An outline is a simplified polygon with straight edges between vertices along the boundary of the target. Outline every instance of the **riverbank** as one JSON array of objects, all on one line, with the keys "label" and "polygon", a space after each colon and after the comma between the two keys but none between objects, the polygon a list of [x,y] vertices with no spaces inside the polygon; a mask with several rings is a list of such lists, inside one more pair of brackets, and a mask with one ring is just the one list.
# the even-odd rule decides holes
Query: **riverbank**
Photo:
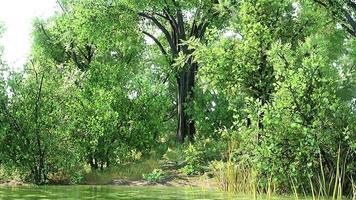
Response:
[{"label": "riverbank", "polygon": [[21,181],[15,180],[0,180],[0,186],[24,186],[29,185]]},{"label": "riverbank", "polygon": [[114,179],[111,183],[111,185],[126,186],[156,186],[177,187],[198,187],[210,189],[218,189],[218,184],[216,180],[205,175],[197,176],[193,176],[179,175],[175,174],[174,176],[170,176],[161,180],[156,182],[152,182],[144,180],[136,180],[118,179]]},{"label": "riverbank", "polygon": [[[205,174],[197,176],[190,176],[182,174],[177,171],[168,170],[164,172],[164,177],[160,180],[154,182],[141,179],[118,178],[114,178],[111,180],[109,180],[105,183],[102,182],[102,180],[91,180],[78,184],[60,184],[56,183],[56,184],[51,183],[47,185],[101,185],[106,186],[104,185],[121,186],[131,186],[136,187],[134,186],[165,187],[193,187],[211,189],[218,189],[219,184],[216,179],[212,178]],[[32,184],[16,180],[0,180],[0,186],[28,186]]]}]

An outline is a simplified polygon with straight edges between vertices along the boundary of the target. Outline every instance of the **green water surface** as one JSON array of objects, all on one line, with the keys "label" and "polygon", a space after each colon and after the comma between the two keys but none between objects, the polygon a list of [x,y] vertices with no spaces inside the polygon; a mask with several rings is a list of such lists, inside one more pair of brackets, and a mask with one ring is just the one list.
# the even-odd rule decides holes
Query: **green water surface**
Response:
[{"label": "green water surface", "polygon": [[0,187],[0,199],[3,200],[42,200],[65,199],[69,200],[86,199],[117,199],[144,200],[148,199],[167,200],[192,200],[215,199],[217,200],[222,199],[251,199],[249,198],[238,198],[235,196],[230,195],[226,193],[213,190],[205,190],[198,188],[152,187],[132,187],[110,186],[46,186],[42,187]]},{"label": "green water surface", "polygon": [[[52,200],[56,199],[73,200],[89,199],[98,200],[111,200],[115,199],[122,200],[122,199],[129,200],[200,200],[206,200],[210,199],[219,200],[225,199],[230,200],[236,199],[237,200],[253,200],[254,198],[250,196],[233,195],[229,193],[219,191],[211,189],[207,189],[186,187],[161,187],[153,186],[155,187],[121,186],[81,186],[77,185],[75,186],[32,186],[10,187],[0,186],[0,200]],[[262,200],[294,200],[294,196],[273,196],[269,197],[265,196],[259,196],[255,199]],[[302,198],[299,200],[312,200],[308,198]]]}]

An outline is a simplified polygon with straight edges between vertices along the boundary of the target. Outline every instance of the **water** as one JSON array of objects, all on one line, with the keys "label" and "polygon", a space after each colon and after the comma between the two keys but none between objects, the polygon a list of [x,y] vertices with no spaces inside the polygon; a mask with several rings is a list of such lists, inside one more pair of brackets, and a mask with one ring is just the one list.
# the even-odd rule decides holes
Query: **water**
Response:
[{"label": "water", "polygon": [[242,198],[230,195],[226,193],[213,190],[205,190],[198,188],[186,188],[164,187],[133,187],[111,186],[47,186],[43,187],[0,187],[0,200],[41,200],[64,199],[68,200],[91,199],[95,200],[104,199],[109,199],[144,200],[152,199],[163,200],[197,200],[212,199],[216,200],[223,199],[237,199],[246,200],[251,198]]}]

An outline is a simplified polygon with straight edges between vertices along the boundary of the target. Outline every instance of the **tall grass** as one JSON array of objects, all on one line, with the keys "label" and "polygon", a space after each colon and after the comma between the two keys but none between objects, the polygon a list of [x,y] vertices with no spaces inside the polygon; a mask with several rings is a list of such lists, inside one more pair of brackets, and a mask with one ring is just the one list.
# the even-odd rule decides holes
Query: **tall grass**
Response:
[{"label": "tall grass", "polygon": [[[319,159],[320,171],[315,181],[310,180],[311,194],[313,200],[330,198],[333,200],[339,200],[343,199],[344,194],[343,194],[345,182],[348,181],[345,179],[346,175],[347,152],[344,159],[341,158],[341,147],[339,146],[336,159],[336,165],[334,169],[327,169],[325,165],[324,165],[322,161],[321,154],[319,154]],[[352,181],[352,188],[354,185]]]},{"label": "tall grass", "polygon": [[[290,190],[294,196],[295,199],[299,200],[301,195],[301,190],[305,199],[319,200],[323,199],[338,200],[347,198],[349,199],[356,200],[356,186],[353,179],[349,180],[346,175],[346,169],[348,152],[344,155],[342,155],[340,146],[337,152],[336,159],[332,168],[326,166],[323,161],[320,153],[319,156],[319,163],[320,169],[316,173],[309,177],[309,185],[304,186],[294,178],[290,176]],[[216,161],[211,164],[211,168],[215,177],[220,184],[221,188],[226,191],[253,196],[255,200],[257,196],[262,195],[268,199],[270,199],[275,195],[278,189],[274,181],[274,174],[267,175],[267,183],[262,186],[258,180],[258,172],[254,172],[251,168],[244,167],[233,161],[232,156],[233,149],[235,148],[235,144],[231,143],[227,152],[228,156],[228,160],[226,162],[220,161]],[[346,188],[345,187],[347,180],[351,182],[351,193],[343,194]]]},{"label": "tall grass", "polygon": [[[351,177],[351,181],[350,179],[352,193],[348,196],[351,198],[347,198],[346,194],[342,194],[345,190],[344,186],[346,185],[346,171],[346,167],[348,155],[348,151],[343,160],[342,158],[341,151],[341,147],[339,146],[336,159],[336,166],[332,169],[328,169],[323,163],[321,154],[319,154],[319,159],[320,173],[313,177],[318,177],[315,179],[309,178],[311,197],[314,200],[326,199],[337,200],[345,199],[345,198],[349,199],[356,200],[356,187],[355,183]],[[291,178],[291,183],[294,195],[296,199],[299,199],[299,194],[296,185],[295,181]],[[304,198],[307,198],[306,194]]]},{"label": "tall grass", "polygon": [[87,184],[111,184],[113,180],[117,179],[134,180],[138,180],[142,179],[142,175],[145,174],[151,173],[154,169],[158,169],[160,167],[158,161],[157,161],[153,159],[147,159],[149,160],[138,161],[134,163],[127,164],[114,167],[106,170],[100,171],[92,171],[88,173],[84,176],[84,182]]},{"label": "tall grass", "polygon": [[252,172],[249,168],[236,164],[233,160],[233,151],[237,145],[234,141],[229,144],[228,153],[227,151],[228,158],[227,162],[219,161],[212,162],[210,168],[212,168],[213,174],[214,176],[220,184],[221,189],[231,192],[235,193],[239,193],[256,196],[257,191],[256,187],[256,183]]},{"label": "tall grass", "polygon": [[353,179],[354,178],[351,178],[352,188],[352,200],[356,200],[356,185]]}]

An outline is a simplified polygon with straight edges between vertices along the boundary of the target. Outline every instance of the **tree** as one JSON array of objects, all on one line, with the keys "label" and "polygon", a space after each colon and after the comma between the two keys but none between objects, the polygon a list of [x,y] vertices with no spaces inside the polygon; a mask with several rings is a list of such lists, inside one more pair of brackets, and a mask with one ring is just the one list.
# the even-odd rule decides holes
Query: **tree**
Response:
[{"label": "tree", "polygon": [[[3,60],[3,48],[4,47],[0,46],[0,105],[4,105],[4,101],[5,103],[7,101],[6,86],[4,74],[5,72],[5,64]],[[3,112],[0,112],[0,124],[1,126],[0,131],[0,135],[2,135],[5,130],[4,122],[5,116]],[[0,36],[2,36],[4,30],[3,29],[3,24],[0,24]],[[2,163],[1,158],[2,156],[0,152],[0,154],[0,166]]]},{"label": "tree", "polygon": [[142,30],[143,33],[154,41],[160,49],[162,54],[167,57],[171,66],[174,67],[174,62],[178,62],[179,69],[173,69],[173,74],[176,78],[177,90],[178,95],[176,105],[177,103],[178,116],[177,139],[182,143],[187,135],[192,142],[196,130],[193,116],[187,112],[187,107],[194,98],[194,88],[196,81],[196,77],[199,67],[197,63],[192,59],[191,54],[194,53],[194,49],[189,49],[185,42],[191,38],[203,40],[207,29],[215,25],[221,26],[223,22],[224,16],[223,10],[214,9],[216,5],[225,6],[217,1],[179,1],[173,0],[167,1],[153,2],[149,1],[139,4],[135,2],[138,15],[154,25],[163,35],[165,41],[168,45],[169,52],[160,39],[145,30]]},{"label": "tree", "polygon": [[[326,175],[332,178],[339,146],[342,146],[340,155],[345,156],[351,148],[341,134],[354,135],[350,127],[354,120],[352,116],[352,108],[348,105],[351,101],[350,95],[343,104],[344,97],[337,95],[354,87],[350,80],[354,73],[352,69],[352,48],[344,46],[345,36],[344,31],[336,29],[336,24],[331,22],[327,13],[319,9],[309,2],[302,1],[298,2],[286,1],[282,2],[269,0],[253,1],[245,0],[240,3],[237,17],[233,22],[233,28],[229,35],[225,35],[219,30],[212,36],[213,40],[208,46],[193,43],[197,48],[195,57],[202,68],[201,75],[224,95],[226,95],[235,116],[234,126],[230,128],[230,132],[237,135],[239,146],[236,150],[237,166],[245,165],[255,170],[261,187],[267,189],[270,175],[274,176],[273,181],[282,192],[291,188],[284,187],[289,184],[290,178],[295,178],[299,188],[307,188],[311,177],[316,182],[314,175],[320,173],[320,156],[324,166],[330,173]],[[348,176],[352,176],[352,163]],[[322,134],[327,132],[327,136]]]},{"label": "tree", "polygon": [[[83,158],[94,170],[106,168],[114,164],[126,161],[130,158],[131,150],[136,150],[145,154],[149,152],[161,135],[160,131],[165,129],[161,124],[166,113],[168,103],[162,83],[155,80],[156,76],[154,69],[144,68],[146,63],[138,57],[144,53],[142,39],[139,35],[138,24],[134,23],[136,18],[129,14],[123,15],[121,6],[114,6],[108,5],[103,2],[77,1],[62,5],[64,13],[46,22],[40,21],[35,22],[35,30],[34,57],[44,56],[44,60],[49,60],[55,65],[62,67],[64,78],[68,79],[76,84],[75,98],[71,99],[70,118],[72,119],[71,132],[74,141],[78,145]],[[118,16],[122,21],[115,20]],[[98,22],[92,19],[101,19]]]},{"label": "tree", "polygon": [[[259,129],[263,129],[263,107],[273,102],[272,95],[275,89],[275,76],[274,67],[269,58],[269,52],[274,42],[279,40],[284,43],[291,42],[294,46],[307,33],[300,32],[309,21],[305,20],[296,20],[293,16],[294,10],[292,2],[287,1],[283,2],[269,1],[257,1],[259,2],[245,0],[240,3],[239,10],[232,25],[233,37],[222,38],[217,42],[208,48],[201,48],[197,55],[198,59],[201,57],[209,57],[201,62],[205,65],[204,74],[215,83],[220,84],[220,88],[224,88],[224,94],[229,95],[233,94],[229,100],[235,99],[234,103],[241,102],[238,98],[245,100],[245,105],[252,109],[241,116],[246,118],[246,123],[248,127],[256,125]],[[232,108],[236,109],[240,105],[233,105]],[[256,140],[260,139],[259,133]],[[254,116],[256,112],[258,116]]]},{"label": "tree", "polygon": [[12,170],[16,169],[28,180],[32,181],[38,184],[46,183],[49,179],[48,175],[51,173],[57,173],[60,171],[67,172],[76,166],[75,157],[73,147],[69,141],[69,136],[66,130],[67,125],[66,104],[70,94],[64,91],[70,91],[68,85],[62,83],[64,80],[57,76],[59,69],[53,69],[50,71],[46,67],[39,68],[39,62],[32,62],[27,65],[26,70],[26,77],[21,73],[11,73],[7,82],[7,93],[5,97],[1,102],[1,111],[4,115],[3,124],[3,130],[0,136],[2,159],[7,167]]},{"label": "tree", "polygon": [[[288,174],[288,176],[279,176],[281,182],[288,182],[289,176],[293,177],[298,183],[300,188],[307,188],[311,179],[317,183],[317,174],[323,173],[327,177],[335,176],[336,158],[340,156],[343,163],[346,167],[345,175],[351,177],[353,173],[350,163],[346,161],[346,157],[352,158],[353,154],[345,136],[352,137],[354,131],[350,130],[354,120],[350,107],[344,104],[341,97],[337,95],[341,89],[340,84],[345,81],[339,76],[338,68],[333,66],[344,67],[343,65],[334,63],[345,51],[342,47],[345,36],[343,32],[332,27],[311,35],[295,49],[291,49],[289,45],[283,45],[277,44],[271,51],[277,79],[274,97],[274,104],[269,106],[266,110],[265,127],[266,136],[261,149],[271,148],[270,151],[262,151],[263,160],[271,160],[265,163],[267,172],[272,173]],[[270,152],[280,152],[274,154],[272,159]],[[332,191],[324,191],[328,196]],[[325,172],[319,172],[321,166]],[[273,166],[279,166],[274,170]]]},{"label": "tree", "polygon": [[[216,1],[177,1],[173,0],[167,1],[137,1],[127,2],[120,0],[115,1],[61,1],[60,4],[64,13],[58,24],[66,24],[67,28],[61,32],[58,36],[65,40],[65,44],[61,44],[62,48],[67,47],[65,51],[69,59],[70,57],[79,69],[86,69],[90,63],[87,57],[93,59],[98,44],[93,44],[93,38],[112,33],[122,35],[116,38],[111,38],[111,42],[120,43],[128,37],[135,40],[136,34],[141,33],[141,37],[145,36],[153,41],[159,48],[161,54],[166,60],[166,64],[170,66],[170,69],[166,70],[166,80],[175,80],[169,83],[174,84],[178,95],[174,103],[177,107],[178,117],[177,138],[182,143],[187,135],[192,140],[196,131],[192,114],[189,114],[187,106],[192,104],[194,93],[194,89],[198,67],[191,55],[195,49],[188,49],[187,40],[194,38],[203,40],[207,29],[214,26],[222,27],[227,16],[225,11],[228,3],[223,4]],[[94,53],[92,56],[85,55],[88,48]],[[86,25],[78,27],[75,22],[82,23]],[[88,30],[90,34],[85,34],[84,30]],[[122,19],[116,20],[117,15]],[[129,54],[125,54],[124,57],[129,57]],[[69,26],[68,21],[71,21],[71,25]],[[64,38],[62,33],[66,33]]]},{"label": "tree", "polygon": [[356,37],[356,20],[355,16],[356,10],[356,3],[352,0],[313,0],[316,4],[323,7],[328,10],[330,14],[352,37]]}]

